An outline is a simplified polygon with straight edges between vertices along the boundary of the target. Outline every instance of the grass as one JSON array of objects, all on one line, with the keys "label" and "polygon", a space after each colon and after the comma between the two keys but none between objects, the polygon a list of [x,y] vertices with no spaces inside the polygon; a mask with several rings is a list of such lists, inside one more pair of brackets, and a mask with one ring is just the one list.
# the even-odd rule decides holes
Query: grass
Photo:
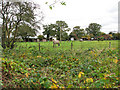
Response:
[{"label": "grass", "polygon": [[[83,41],[85,42],[73,41],[74,42],[70,41],[62,41],[61,44],[61,46],[56,48],[53,48],[53,43],[51,42],[40,42],[40,46],[45,47],[43,48],[48,48],[52,50],[57,49],[58,50],[62,49],[63,50],[70,50],[71,48],[71,43],[73,43],[73,48],[74,50],[79,49],[83,49],[94,48],[101,49],[105,48],[109,48],[109,42],[111,42],[111,48],[118,48],[118,41]],[[29,47],[30,46],[34,46],[39,47],[39,43],[37,42],[38,43],[34,42],[30,42],[32,43],[26,42],[21,42],[23,43],[18,43],[18,45],[23,46],[27,45]]]},{"label": "grass", "polygon": [[[81,42],[77,41],[73,41],[73,47],[71,51],[71,41],[62,41],[60,47],[56,46],[54,49],[51,42],[40,42],[40,52],[39,49],[39,43],[37,42],[18,42],[16,47],[12,50],[11,51],[7,50],[4,51],[2,60],[3,72],[3,81],[2,83],[4,88],[10,87],[13,88],[43,88],[115,88],[119,87],[118,82],[119,84],[118,78],[119,80],[118,73],[118,55],[119,57],[118,52],[119,50],[118,45],[118,41],[87,41]],[[109,49],[109,42],[111,42],[111,46]]]}]

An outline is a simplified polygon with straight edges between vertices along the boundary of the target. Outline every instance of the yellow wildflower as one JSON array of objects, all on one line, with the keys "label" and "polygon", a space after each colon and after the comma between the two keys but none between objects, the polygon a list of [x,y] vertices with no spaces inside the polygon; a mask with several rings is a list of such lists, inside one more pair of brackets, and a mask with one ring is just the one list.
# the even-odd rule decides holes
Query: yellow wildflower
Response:
[{"label": "yellow wildflower", "polygon": [[120,79],[118,78],[117,76],[116,80]]},{"label": "yellow wildflower", "polygon": [[27,69],[28,71],[32,69],[30,68]]},{"label": "yellow wildflower", "polygon": [[15,55],[13,52],[12,55]]},{"label": "yellow wildflower", "polygon": [[98,54],[95,54],[95,58],[97,55]]},{"label": "yellow wildflower", "polygon": [[27,78],[29,74],[29,73],[24,74],[26,75]]},{"label": "yellow wildflower", "polygon": [[104,79],[106,80],[108,76],[111,76],[108,74],[104,74]]},{"label": "yellow wildflower", "polygon": [[78,61],[78,59],[75,60]]},{"label": "yellow wildflower", "polygon": [[61,59],[64,55],[62,53]]},{"label": "yellow wildflower", "polygon": [[55,84],[50,87],[52,88],[58,88]]},{"label": "yellow wildflower", "polygon": [[51,80],[56,84],[58,82],[53,79],[53,78]]},{"label": "yellow wildflower", "polygon": [[105,88],[105,86],[102,87]]},{"label": "yellow wildflower", "polygon": [[31,81],[32,82],[33,82],[32,78]]},{"label": "yellow wildflower", "polygon": [[117,63],[119,61],[116,59],[115,58],[114,63]]},{"label": "yellow wildflower", "polygon": [[5,60],[3,57],[2,60]]},{"label": "yellow wildflower", "polygon": [[91,54],[95,53],[93,52],[95,51],[91,51]]},{"label": "yellow wildflower", "polygon": [[[88,78],[87,77],[86,82],[91,83],[89,82],[93,82],[93,79],[92,78]],[[85,82],[85,81],[84,80],[84,82]]]},{"label": "yellow wildflower", "polygon": [[42,56],[38,56],[36,57],[40,57]]},{"label": "yellow wildflower", "polygon": [[78,76],[80,79],[81,77],[82,73],[84,76],[84,73],[82,72],[80,72]]}]

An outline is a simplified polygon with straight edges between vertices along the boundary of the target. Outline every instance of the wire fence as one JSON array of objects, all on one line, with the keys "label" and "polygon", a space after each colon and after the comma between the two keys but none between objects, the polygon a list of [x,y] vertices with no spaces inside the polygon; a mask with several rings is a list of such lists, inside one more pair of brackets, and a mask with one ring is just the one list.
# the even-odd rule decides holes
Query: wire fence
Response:
[{"label": "wire fence", "polygon": [[40,51],[43,50],[52,50],[50,51],[55,50],[53,51],[57,50],[55,51],[62,50],[64,51],[69,50],[83,50],[92,48],[95,49],[99,49],[114,48],[118,48],[118,41],[116,40],[109,41],[111,40],[107,41],[108,40],[104,41],[81,41],[83,42],[77,41],[62,41],[61,40],[60,45],[59,47],[56,43],[55,47],[53,47],[53,42],[52,41],[44,42],[18,42],[16,48],[19,47],[20,50],[20,47],[27,47],[24,49],[29,49],[29,47],[33,47],[31,46],[35,47],[35,49]]}]

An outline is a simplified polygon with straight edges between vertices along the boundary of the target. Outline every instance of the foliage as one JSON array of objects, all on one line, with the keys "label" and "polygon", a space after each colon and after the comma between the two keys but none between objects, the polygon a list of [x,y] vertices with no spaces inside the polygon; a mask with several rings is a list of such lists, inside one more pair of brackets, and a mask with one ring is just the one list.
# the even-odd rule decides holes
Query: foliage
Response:
[{"label": "foliage", "polygon": [[[67,31],[69,31],[67,23],[64,21],[56,21],[56,28],[57,26],[56,31],[57,34],[56,35],[57,39],[61,41],[63,36],[63,32],[64,33]],[[67,35],[66,34],[66,36],[67,36]]]},{"label": "foliage", "polygon": [[44,39],[44,36],[42,35],[38,35],[38,38],[40,41]]},{"label": "foliage", "polygon": [[[18,35],[21,36],[23,33],[24,32],[24,36],[25,34],[25,32],[28,31],[29,31],[29,30],[25,29],[28,28],[30,29],[30,34],[32,30],[35,31],[40,28],[38,24],[38,20],[37,22],[36,17],[35,10],[39,9],[38,8],[37,5],[31,2],[11,2],[13,1],[7,2],[7,0],[2,1],[4,0],[2,0],[0,3],[0,17],[2,21],[2,46],[5,50],[5,48],[11,48],[11,50],[14,46],[15,40]],[[26,23],[26,26],[25,27],[23,32],[22,33],[21,31],[21,27],[23,30],[23,27]],[[13,38],[11,41],[10,38],[11,34],[13,34]],[[41,17],[39,21],[39,23],[42,19],[42,16]],[[39,15],[41,15],[43,14],[40,14],[40,12]],[[20,31],[18,31],[19,29]],[[19,34],[17,33],[19,32]],[[26,36],[28,36],[27,34]]]},{"label": "foliage", "polygon": [[101,33],[98,35],[102,36],[100,35],[107,35],[103,32],[99,32]]},{"label": "foliage", "polygon": [[76,40],[82,38],[83,35],[84,37],[85,33],[84,29],[80,29],[80,26],[75,26],[74,28],[73,26],[73,30],[70,34],[70,37],[74,37]]},{"label": "foliage", "polygon": [[[41,43],[41,51],[39,51],[38,47],[38,43],[21,43],[15,44],[18,46],[12,50],[6,49],[3,54],[2,61],[3,74],[2,77],[3,81],[2,83],[3,88],[38,88],[36,89],[45,88],[117,88],[118,86],[119,81],[118,72],[119,62],[118,58],[119,54],[118,51],[118,47],[114,45],[116,45],[117,41],[112,41],[111,40],[112,44],[111,48],[106,48],[108,42],[102,41],[103,42],[94,41],[90,41],[92,42],[86,41],[88,42],[73,42],[73,45],[76,45],[73,50],[70,50],[70,47],[67,45],[70,45],[70,42],[62,42],[60,47],[53,48],[52,46],[52,42]],[[86,48],[78,48],[78,46],[89,46]],[[63,49],[63,45],[65,48],[67,49]],[[107,43],[103,45],[102,46],[103,43]],[[94,46],[99,46],[97,47]]]},{"label": "foliage", "polygon": [[44,32],[43,30],[43,35],[47,35],[47,40],[51,39],[49,38],[52,37],[56,37],[59,41],[60,39],[63,40],[68,40],[69,38],[68,33],[67,35],[67,31],[71,30],[69,29],[67,23],[64,21],[56,21],[56,24],[44,25],[43,24]]},{"label": "foliage", "polygon": [[98,41],[101,41],[99,40],[103,41],[104,39],[103,35],[102,37],[97,38]]},{"label": "foliage", "polygon": [[64,32],[63,32],[61,36],[61,40],[64,41],[69,40],[69,36],[68,33]]},{"label": "foliage", "polygon": [[47,35],[47,40],[51,39],[50,38],[50,36],[55,36],[56,32],[56,25],[55,24],[52,24],[48,25],[43,25],[44,31],[43,30],[43,35]]},{"label": "foliage", "polygon": [[120,33],[118,32],[119,33],[109,32],[110,35],[112,35],[113,40],[120,40]]},{"label": "foliage", "polygon": [[50,2],[45,2],[45,4],[47,4],[52,11],[53,7],[55,7],[55,4],[59,2],[61,5],[67,5],[65,4],[67,3],[62,0],[56,0],[50,4]]},{"label": "foliage", "polygon": [[[18,29],[17,37],[22,37],[23,40],[30,37],[31,36],[32,37],[36,36],[37,30],[33,28],[32,29],[29,25],[25,24],[23,24],[19,26]],[[13,34],[14,36],[14,31]]]},{"label": "foliage", "polygon": [[90,35],[91,34],[93,34],[94,37],[99,36],[101,27],[101,25],[96,23],[90,23],[88,27],[89,28],[84,29],[88,32],[86,33]]}]

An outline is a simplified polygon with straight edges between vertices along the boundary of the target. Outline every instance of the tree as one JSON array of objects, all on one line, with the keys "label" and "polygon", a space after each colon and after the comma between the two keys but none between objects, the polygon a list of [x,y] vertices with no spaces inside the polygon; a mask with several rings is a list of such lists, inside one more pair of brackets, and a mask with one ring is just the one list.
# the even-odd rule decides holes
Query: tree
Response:
[{"label": "tree", "polygon": [[63,37],[61,37],[63,41],[69,40],[69,36],[68,33],[64,32],[63,32],[61,36]]},{"label": "tree", "polygon": [[56,28],[55,30],[56,26],[55,24],[51,24],[49,25],[43,25],[44,31],[43,30],[43,35],[47,35],[47,40],[51,39],[50,38],[50,36],[55,36],[56,32]]},{"label": "tree", "polygon": [[76,40],[82,38],[85,34],[85,33],[84,29],[81,29],[80,26],[76,26],[72,28],[74,29],[73,30],[70,34],[70,37],[74,37],[75,39]]},{"label": "tree", "polygon": [[120,33],[119,32],[115,33],[113,32],[109,32],[109,36],[110,34],[114,40],[120,40]]},{"label": "tree", "polygon": [[[11,48],[11,50],[14,46],[16,36],[17,38],[18,28],[21,24],[22,23],[28,24],[32,29],[35,28],[33,29],[37,28],[41,28],[36,24],[38,21],[36,23],[36,19],[34,11],[35,10],[37,9],[37,5],[31,2],[27,3],[29,2],[7,2],[7,0],[2,1],[4,0],[1,1],[3,2],[0,2],[0,17],[2,20],[2,46],[5,50],[5,48]],[[12,33],[14,32],[13,38],[11,39],[10,37],[11,33]]]},{"label": "tree", "polygon": [[57,39],[61,41],[63,36],[63,33],[66,32],[70,30],[68,27],[67,23],[64,21],[56,21],[56,33]]},{"label": "tree", "polygon": [[38,38],[40,41],[44,39],[44,36],[42,35],[38,35]]},{"label": "tree", "polygon": [[[18,28],[17,38],[18,37],[20,37],[18,36],[22,37],[23,40],[28,39],[29,39],[30,35],[32,37],[36,36],[36,33],[39,31],[37,29],[33,28],[28,25],[24,23],[25,24],[20,25]],[[14,36],[14,31],[13,34]]]},{"label": "tree", "polygon": [[100,32],[99,34],[100,36],[103,35],[107,35],[103,32]]},{"label": "tree", "polygon": [[88,28],[84,29],[86,30],[88,35],[93,34],[94,37],[99,36],[100,30],[102,26],[100,24],[94,23],[90,23],[92,24],[89,24]]}]

